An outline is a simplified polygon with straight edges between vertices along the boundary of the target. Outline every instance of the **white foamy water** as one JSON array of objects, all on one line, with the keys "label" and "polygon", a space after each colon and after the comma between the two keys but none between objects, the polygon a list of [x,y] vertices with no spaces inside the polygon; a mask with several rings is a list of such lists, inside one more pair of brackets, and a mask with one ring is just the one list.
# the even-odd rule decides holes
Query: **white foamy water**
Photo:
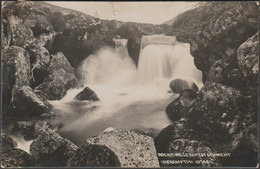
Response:
[{"label": "white foamy water", "polygon": [[[190,80],[196,83],[199,88],[203,85],[201,79],[201,72],[197,70],[193,62],[193,58],[189,53],[189,44],[174,43],[174,45],[165,43],[153,43],[156,39],[146,37],[145,44],[141,48],[138,67],[137,69],[127,50],[127,40],[123,39],[115,39],[116,49],[105,47],[101,49],[96,53],[90,56],[81,63],[77,70],[79,77],[84,81],[85,85],[94,90],[101,100],[96,102],[74,100],[74,97],[84,88],[78,89],[71,89],[64,98],[59,101],[54,101],[50,102],[55,106],[53,111],[61,115],[53,123],[60,126],[58,131],[63,135],[78,143],[82,142],[87,138],[98,134],[106,128],[111,127],[126,129],[153,128],[157,133],[162,129],[171,123],[166,115],[165,110],[168,104],[174,100],[179,95],[169,93],[169,82],[176,78],[182,78]],[[173,38],[168,37],[170,43],[175,42]],[[159,37],[160,41],[164,38]]]}]

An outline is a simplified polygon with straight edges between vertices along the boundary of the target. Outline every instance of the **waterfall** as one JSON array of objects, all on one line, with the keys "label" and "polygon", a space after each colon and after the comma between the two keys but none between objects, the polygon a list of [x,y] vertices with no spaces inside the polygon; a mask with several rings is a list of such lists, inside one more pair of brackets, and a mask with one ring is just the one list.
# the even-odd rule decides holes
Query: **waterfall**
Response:
[{"label": "waterfall", "polygon": [[138,65],[138,75],[140,80],[144,83],[151,83],[151,82],[159,79],[170,80],[178,78],[187,80],[192,81],[200,87],[202,86],[202,73],[195,67],[193,58],[190,54],[190,46],[191,45],[177,42],[174,36],[153,35],[151,36],[143,36],[142,41],[141,48]]},{"label": "waterfall", "polygon": [[125,58],[129,57],[127,45],[128,41],[128,39],[113,39],[114,43],[115,41],[116,48],[116,52],[121,58]]}]

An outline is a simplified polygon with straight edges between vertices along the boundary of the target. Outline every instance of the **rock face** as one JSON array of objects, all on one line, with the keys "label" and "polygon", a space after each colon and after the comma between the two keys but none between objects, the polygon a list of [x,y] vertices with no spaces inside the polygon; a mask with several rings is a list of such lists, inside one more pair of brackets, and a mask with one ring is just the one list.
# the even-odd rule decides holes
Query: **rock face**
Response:
[{"label": "rock face", "polygon": [[259,33],[256,34],[250,38],[245,42],[238,48],[237,57],[239,66],[243,73],[243,74],[247,80],[251,87],[257,88],[258,86],[258,81],[259,63],[259,54],[258,50],[259,40]]},{"label": "rock face", "polygon": [[63,53],[60,52],[56,53],[56,54],[52,56],[50,63],[49,62],[48,72],[51,73],[56,70],[62,69],[66,71],[68,73],[74,74],[74,68],[72,68],[69,62],[65,56],[64,57]]},{"label": "rock face", "polygon": [[182,117],[187,115],[189,110],[189,109],[194,102],[197,96],[197,93],[195,91],[188,89],[186,89],[181,92],[179,97],[167,106],[166,111],[166,113],[168,116],[172,121],[176,121],[180,119]]},{"label": "rock face", "polygon": [[59,100],[66,95],[67,91],[71,88],[75,88],[78,87],[78,81],[74,74],[68,73],[63,70],[64,69],[58,69],[60,70],[56,70],[49,75],[44,79],[43,83],[36,87],[35,90],[39,90],[43,92],[46,96],[47,99],[52,100]]},{"label": "rock face", "polygon": [[33,161],[32,163],[31,158],[29,154],[24,151],[23,150],[14,148],[9,151],[5,152],[2,153],[1,166],[5,168],[6,167],[16,168],[25,167],[33,166]]},{"label": "rock face", "polygon": [[39,116],[44,113],[49,111],[52,109],[52,105],[46,100],[42,98],[38,95],[34,93],[32,89],[28,86],[23,86],[15,91],[13,100],[16,114],[19,117],[32,117]]},{"label": "rock face", "polygon": [[14,91],[18,88],[24,86],[29,86],[30,84],[30,62],[28,52],[24,49],[20,47],[14,46],[10,46],[7,51],[3,51],[3,55],[2,60],[3,64],[2,71],[3,78],[2,76],[3,86],[3,113],[9,112],[12,108],[11,101],[12,100]]},{"label": "rock face", "polygon": [[51,32],[42,34],[34,39],[33,44],[37,45],[42,46],[49,50],[52,48],[55,38],[55,37],[59,34],[53,31]]},{"label": "rock face", "polygon": [[69,161],[69,166],[93,166],[93,164],[97,164],[100,166],[109,166],[132,167],[159,167],[159,165],[153,140],[152,138],[148,136],[142,135],[129,131],[120,130],[116,129],[104,130],[104,132],[97,136],[89,139],[83,144],[79,148],[74,155]]},{"label": "rock face", "polygon": [[85,87],[81,92],[77,94],[75,98],[79,100],[87,100],[94,101],[98,101],[99,99],[95,92],[88,87]]},{"label": "rock face", "polygon": [[169,86],[172,90],[175,93],[179,93],[184,90],[186,89],[190,89],[195,91],[196,93],[198,90],[198,89],[197,85],[193,82],[188,80],[180,79],[175,79],[171,81],[169,85]]},{"label": "rock face", "polygon": [[46,131],[42,130],[39,132],[39,136],[33,141],[30,147],[30,151],[32,158],[35,162],[36,166],[57,166],[62,167],[66,166],[68,158],[69,159],[70,158],[77,148],[78,147],[71,142],[62,137],[52,130],[51,129],[47,129]]},{"label": "rock face", "polygon": [[[221,59],[217,61],[211,66],[211,67],[208,74],[208,78],[207,81],[215,82],[218,83],[233,87],[240,90],[245,90],[246,83],[241,71],[237,66],[232,63],[227,62],[222,59]],[[239,84],[238,82],[239,80]]]},{"label": "rock face", "polygon": [[201,90],[197,98],[189,112],[188,117],[195,123],[193,128],[197,128],[204,136],[204,139],[209,141],[211,143],[216,145],[220,144],[218,148],[219,150],[223,146],[225,142],[228,142],[233,139],[234,135],[245,129],[248,125],[252,124],[255,120],[255,114],[250,109],[249,102],[250,100],[242,95],[240,92],[230,87],[215,83],[209,83],[204,86]]},{"label": "rock face", "polygon": [[47,67],[50,61],[50,56],[49,51],[45,48],[41,46],[37,45],[31,45],[28,47],[27,48],[29,52],[31,65],[31,70],[33,74],[32,77],[33,77],[32,82],[32,86],[36,86],[40,84],[47,75]]}]

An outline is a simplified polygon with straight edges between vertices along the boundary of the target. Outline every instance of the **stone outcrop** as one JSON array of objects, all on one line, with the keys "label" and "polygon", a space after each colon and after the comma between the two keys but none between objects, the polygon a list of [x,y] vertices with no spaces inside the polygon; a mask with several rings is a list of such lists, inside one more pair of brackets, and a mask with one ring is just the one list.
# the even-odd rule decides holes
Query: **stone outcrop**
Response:
[{"label": "stone outcrop", "polygon": [[190,89],[195,91],[196,93],[199,90],[196,84],[193,82],[189,80],[181,79],[175,79],[171,81],[169,85],[169,86],[174,93],[179,93],[184,90],[186,89]]},{"label": "stone outcrop", "polygon": [[23,150],[14,148],[9,151],[6,151],[2,153],[1,157],[1,167],[6,168],[6,167],[15,168],[27,167],[31,167],[33,166],[33,162],[31,160],[31,156]]}]

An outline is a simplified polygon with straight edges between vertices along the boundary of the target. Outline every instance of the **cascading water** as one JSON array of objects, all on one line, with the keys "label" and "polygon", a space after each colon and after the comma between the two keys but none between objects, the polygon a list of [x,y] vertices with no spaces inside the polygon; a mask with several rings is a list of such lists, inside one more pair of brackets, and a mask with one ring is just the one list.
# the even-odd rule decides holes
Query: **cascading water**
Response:
[{"label": "cascading water", "polygon": [[57,131],[64,136],[68,137],[76,143],[81,143],[87,138],[96,135],[108,127],[114,127],[124,129],[137,129],[152,128],[155,134],[163,128],[171,123],[165,113],[165,109],[168,104],[178,96],[169,92],[169,81],[177,77],[189,79],[195,82],[198,86],[202,86],[201,78],[201,74],[194,65],[193,58],[189,53],[189,45],[185,44],[177,43],[175,37],[159,35],[153,36],[143,36],[138,67],[137,69],[127,50],[127,39],[115,39],[116,50],[105,46],[96,53],[90,56],[81,63],[77,70],[79,77],[84,81],[85,85],[89,87],[96,92],[101,101],[97,102],[81,101],[72,98],[83,89],[71,89],[61,101],[52,101],[55,113],[60,113],[60,117],[55,119],[52,123],[57,124],[62,123],[62,127]]}]

